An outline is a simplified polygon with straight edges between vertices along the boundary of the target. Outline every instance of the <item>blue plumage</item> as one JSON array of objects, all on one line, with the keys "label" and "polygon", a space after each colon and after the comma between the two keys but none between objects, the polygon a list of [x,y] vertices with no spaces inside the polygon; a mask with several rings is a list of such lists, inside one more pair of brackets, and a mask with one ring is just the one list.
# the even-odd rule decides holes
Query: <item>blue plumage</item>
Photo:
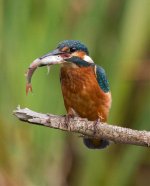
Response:
[{"label": "blue plumage", "polygon": [[110,144],[108,140],[102,139],[101,140],[97,139],[96,141],[96,139],[86,138],[87,137],[83,138],[83,141],[86,146],[91,149],[104,149],[105,148]]},{"label": "blue plumage", "polygon": [[83,51],[87,54],[89,55],[89,52],[87,48],[84,44],[77,40],[65,40],[63,41],[58,44],[58,48],[61,49],[65,47],[69,47],[69,48],[74,50],[75,51]]},{"label": "blue plumage", "polygon": [[86,61],[76,56],[73,56],[73,57],[66,59],[65,60],[72,63],[76,64],[78,66],[82,67],[95,66],[94,62],[93,64],[89,63]]},{"label": "blue plumage", "polygon": [[97,65],[96,66],[96,72],[97,80],[99,84],[99,85],[103,91],[107,93],[108,92],[110,91],[109,83],[107,78],[106,75],[105,70],[101,67]]}]

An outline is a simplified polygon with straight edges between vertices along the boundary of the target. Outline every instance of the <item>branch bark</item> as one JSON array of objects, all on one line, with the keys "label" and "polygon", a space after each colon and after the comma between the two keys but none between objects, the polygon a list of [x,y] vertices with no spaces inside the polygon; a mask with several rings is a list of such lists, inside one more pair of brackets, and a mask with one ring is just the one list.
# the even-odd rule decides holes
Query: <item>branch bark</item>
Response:
[{"label": "branch bark", "polygon": [[66,123],[65,116],[61,116],[49,114],[44,114],[35,112],[27,108],[22,109],[18,106],[17,109],[13,111],[13,114],[19,119],[30,124],[42,125],[43,126],[70,132],[74,132],[86,136],[93,138],[98,138],[107,139],[113,141],[114,143],[129,144],[150,147],[150,132],[148,131],[142,131],[134,130],[127,128],[111,125],[110,125],[106,123],[98,122],[95,126],[93,122],[94,121],[88,121],[87,119],[78,117],[72,118],[69,120],[67,124]]}]

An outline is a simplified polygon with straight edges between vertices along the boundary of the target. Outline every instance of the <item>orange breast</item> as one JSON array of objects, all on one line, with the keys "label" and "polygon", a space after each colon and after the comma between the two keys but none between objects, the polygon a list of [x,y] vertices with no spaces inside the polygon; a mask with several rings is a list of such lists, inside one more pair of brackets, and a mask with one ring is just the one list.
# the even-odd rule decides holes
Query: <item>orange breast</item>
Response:
[{"label": "orange breast", "polygon": [[67,112],[69,112],[69,109],[73,109],[80,117],[87,118],[90,120],[95,120],[101,117],[101,121],[106,121],[108,116],[109,111],[111,104],[111,95],[112,94],[103,92],[103,90],[99,87],[93,68],[91,67],[74,68],[70,67],[62,67],[61,70],[61,83],[64,102]]}]

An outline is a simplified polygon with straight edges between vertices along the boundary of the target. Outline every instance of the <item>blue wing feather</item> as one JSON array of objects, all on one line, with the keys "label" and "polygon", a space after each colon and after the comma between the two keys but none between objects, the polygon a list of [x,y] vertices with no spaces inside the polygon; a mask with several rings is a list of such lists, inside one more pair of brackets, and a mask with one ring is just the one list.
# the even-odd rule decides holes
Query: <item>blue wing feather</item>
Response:
[{"label": "blue wing feather", "polygon": [[110,91],[109,83],[107,78],[106,75],[105,70],[101,67],[97,65],[94,67],[96,67],[96,71],[95,74],[96,72],[96,77],[99,85],[102,90],[107,93],[108,92]]}]

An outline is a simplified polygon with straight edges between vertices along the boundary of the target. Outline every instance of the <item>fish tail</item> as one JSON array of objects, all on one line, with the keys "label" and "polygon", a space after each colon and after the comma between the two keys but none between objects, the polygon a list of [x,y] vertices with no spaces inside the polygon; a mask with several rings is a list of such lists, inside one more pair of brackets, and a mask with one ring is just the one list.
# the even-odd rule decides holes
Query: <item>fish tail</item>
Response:
[{"label": "fish tail", "polygon": [[32,87],[31,83],[27,83],[26,86],[26,95],[28,95],[28,92],[32,92]]}]

